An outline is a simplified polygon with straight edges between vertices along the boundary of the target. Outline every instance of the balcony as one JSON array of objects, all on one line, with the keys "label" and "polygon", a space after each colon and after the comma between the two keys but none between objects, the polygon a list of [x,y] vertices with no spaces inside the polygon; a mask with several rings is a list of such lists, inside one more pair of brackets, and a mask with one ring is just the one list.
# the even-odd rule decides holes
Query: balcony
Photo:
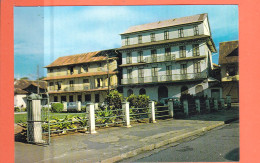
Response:
[{"label": "balcony", "polygon": [[166,75],[156,76],[149,76],[142,78],[138,78],[138,77],[130,79],[122,79],[122,83],[123,85],[132,84],[138,84],[149,83],[166,82],[171,82],[175,81],[176,82],[181,81],[198,80],[207,78],[207,73],[205,72],[200,72],[202,73],[197,73],[179,74]]},{"label": "balcony", "polygon": [[149,63],[158,62],[173,61],[175,60],[175,55],[173,54],[169,55],[165,55],[154,57],[146,57],[144,61],[144,62]]},{"label": "balcony", "polygon": [[222,78],[223,83],[224,82],[229,81],[239,81],[239,75],[236,75],[232,76],[226,76]]}]

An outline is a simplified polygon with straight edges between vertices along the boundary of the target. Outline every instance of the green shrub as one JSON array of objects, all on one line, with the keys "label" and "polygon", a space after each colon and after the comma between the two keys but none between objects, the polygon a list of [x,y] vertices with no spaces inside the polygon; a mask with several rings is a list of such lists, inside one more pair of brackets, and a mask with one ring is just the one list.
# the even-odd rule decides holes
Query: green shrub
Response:
[{"label": "green shrub", "polygon": [[126,100],[130,103],[130,105],[129,103],[130,107],[139,108],[144,108],[149,106],[149,96],[145,95],[139,95],[137,96],[133,94],[129,96],[129,98],[128,96]]},{"label": "green shrub", "polygon": [[63,108],[63,104],[61,103],[53,103],[51,106],[51,112],[58,113],[62,112]]},{"label": "green shrub", "polygon": [[[115,116],[115,115],[114,111],[110,111],[111,107],[109,110],[109,106],[108,108],[103,109],[105,110],[100,110],[100,112],[97,112],[96,117],[96,122],[99,123],[103,124],[108,123],[114,123],[116,118],[117,117],[112,117],[114,116]],[[110,117],[108,118],[103,118],[105,117]]]},{"label": "green shrub", "polygon": [[122,108],[123,95],[116,90],[112,90],[107,96],[105,101],[107,102],[110,107],[110,109],[115,109],[115,108],[119,109],[117,108]]},{"label": "green shrub", "polygon": [[27,110],[27,108],[25,107],[21,109],[22,112],[26,112]]},{"label": "green shrub", "polygon": [[16,112],[20,112],[20,108],[18,107],[14,107],[14,111]]}]

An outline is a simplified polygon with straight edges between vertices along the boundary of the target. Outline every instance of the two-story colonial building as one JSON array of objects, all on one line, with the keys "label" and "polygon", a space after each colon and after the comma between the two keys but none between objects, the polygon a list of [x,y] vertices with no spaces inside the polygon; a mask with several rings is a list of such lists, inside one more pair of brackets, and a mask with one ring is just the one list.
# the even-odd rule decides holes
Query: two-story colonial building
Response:
[{"label": "two-story colonial building", "polygon": [[115,89],[118,84],[118,76],[117,78],[118,70],[118,58],[117,54],[114,49],[110,50],[106,50],[93,52],[74,55],[68,56],[60,57],[50,64],[51,65],[46,66],[47,70],[47,76],[44,80],[48,82],[48,90],[50,97],[50,102],[73,102],[77,101],[86,102],[94,102],[96,103],[103,102],[107,94],[110,89]]},{"label": "two-story colonial building", "polygon": [[223,91],[223,96],[225,99],[227,95],[230,95],[231,97],[232,102],[239,102],[239,76],[238,53],[238,41],[229,41],[227,42],[221,42],[219,45],[219,63],[221,67],[221,79]]},{"label": "two-story colonial building", "polygon": [[122,83],[124,96],[126,97],[132,94],[146,94],[150,96],[150,99],[159,100],[162,98],[173,97],[179,97],[184,93],[204,95],[211,96],[209,77],[213,68],[211,54],[217,51],[212,39],[208,16],[207,14],[200,14],[191,16],[173,19],[146,24],[134,26],[131,27],[121,34],[122,46],[118,49],[122,54],[122,65],[119,66],[122,68]]}]

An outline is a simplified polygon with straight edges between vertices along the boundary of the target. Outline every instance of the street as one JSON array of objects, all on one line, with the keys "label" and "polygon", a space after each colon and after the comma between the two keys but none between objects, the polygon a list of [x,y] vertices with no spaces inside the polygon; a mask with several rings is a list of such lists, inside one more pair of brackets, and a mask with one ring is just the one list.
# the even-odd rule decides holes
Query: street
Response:
[{"label": "street", "polygon": [[226,124],[224,127],[220,127],[208,132],[202,136],[190,138],[189,140],[182,142],[171,144],[166,147],[144,153],[129,159],[123,160],[120,162],[210,162],[239,161],[239,122],[235,121],[230,124]]}]

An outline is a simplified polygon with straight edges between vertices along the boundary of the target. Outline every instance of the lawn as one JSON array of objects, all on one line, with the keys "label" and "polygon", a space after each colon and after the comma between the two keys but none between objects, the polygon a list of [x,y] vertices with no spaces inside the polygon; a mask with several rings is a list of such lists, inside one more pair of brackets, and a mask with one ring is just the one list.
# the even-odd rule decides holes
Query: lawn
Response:
[{"label": "lawn", "polygon": [[[59,117],[57,118],[61,119],[68,115],[71,116],[77,116],[82,117],[86,116],[86,113],[50,113],[50,119],[53,119],[53,117]],[[25,114],[15,114],[14,120],[15,118],[15,123],[17,123],[26,122],[27,120],[27,113]]]}]

